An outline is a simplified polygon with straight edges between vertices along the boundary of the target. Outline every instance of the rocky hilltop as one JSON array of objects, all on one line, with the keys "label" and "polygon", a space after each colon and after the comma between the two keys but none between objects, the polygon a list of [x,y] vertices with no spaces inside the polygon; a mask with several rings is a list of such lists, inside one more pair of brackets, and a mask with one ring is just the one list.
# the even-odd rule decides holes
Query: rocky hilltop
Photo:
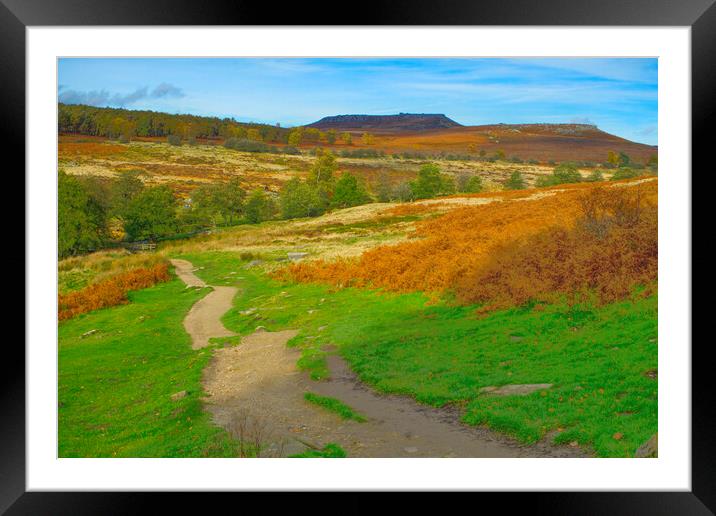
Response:
[{"label": "rocky hilltop", "polygon": [[419,114],[401,113],[396,115],[370,115],[356,114],[329,116],[306,126],[325,130],[332,129],[340,131],[359,131],[386,132],[415,132],[462,127],[462,125],[442,114]]}]

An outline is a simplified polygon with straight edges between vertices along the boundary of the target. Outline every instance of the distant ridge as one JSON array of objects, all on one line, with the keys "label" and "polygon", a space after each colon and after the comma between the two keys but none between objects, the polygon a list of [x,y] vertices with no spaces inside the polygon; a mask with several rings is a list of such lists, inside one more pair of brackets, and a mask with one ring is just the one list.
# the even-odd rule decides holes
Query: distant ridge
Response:
[{"label": "distant ridge", "polygon": [[413,132],[462,127],[462,125],[442,114],[420,114],[401,113],[394,115],[374,115],[354,114],[329,116],[306,126],[324,130],[332,129],[344,131],[356,131],[391,132]]}]

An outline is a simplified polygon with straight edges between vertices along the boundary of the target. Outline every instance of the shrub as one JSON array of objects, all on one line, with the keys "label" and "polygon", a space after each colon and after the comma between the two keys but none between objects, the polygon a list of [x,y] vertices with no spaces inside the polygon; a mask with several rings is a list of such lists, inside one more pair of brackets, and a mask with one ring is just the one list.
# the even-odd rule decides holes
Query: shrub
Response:
[{"label": "shrub", "polygon": [[181,146],[182,142],[180,136],[172,134],[167,137],[167,141],[170,145],[177,146]]},{"label": "shrub", "polygon": [[612,181],[627,179],[633,178],[638,176],[638,173],[633,169],[629,167],[621,167],[617,168],[611,178]]},{"label": "shrub", "polygon": [[557,185],[561,184],[582,182],[582,178],[575,164],[571,163],[562,163],[554,168],[552,175],[539,177],[536,182],[536,186],[540,187]]},{"label": "shrub", "polygon": [[107,279],[90,285],[80,290],[64,294],[60,294],[58,298],[58,316],[59,320],[69,319],[77,315],[98,309],[122,304],[127,302],[127,292],[147,288],[156,284],[170,279],[167,262],[163,262],[150,267],[142,267],[118,274]]},{"label": "shrub", "polygon": [[604,180],[603,175],[601,171],[597,169],[594,169],[587,178],[586,181],[589,182],[600,182]]},{"label": "shrub", "polygon": [[245,152],[268,152],[272,149],[270,146],[262,142],[245,138],[228,138],[223,144],[225,148]]},{"label": "shrub", "polygon": [[505,182],[504,187],[509,190],[520,190],[526,188],[526,183],[520,171],[513,171],[509,179]]}]

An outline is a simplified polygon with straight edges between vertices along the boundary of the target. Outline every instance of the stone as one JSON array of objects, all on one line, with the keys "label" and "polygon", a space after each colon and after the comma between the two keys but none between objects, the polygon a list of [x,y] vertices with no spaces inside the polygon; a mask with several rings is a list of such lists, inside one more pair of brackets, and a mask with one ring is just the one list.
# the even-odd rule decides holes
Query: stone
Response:
[{"label": "stone", "polygon": [[97,328],[86,332],[81,335],[81,338],[84,338],[98,332]]},{"label": "stone", "polygon": [[300,260],[309,254],[305,252],[291,252],[286,254],[289,260],[296,261]]},{"label": "stone", "polygon": [[263,332],[267,331],[265,327],[263,326],[258,326],[255,328],[255,332]]},{"label": "stone", "polygon": [[255,307],[253,307],[246,310],[245,310],[238,312],[242,315],[250,315],[256,312],[257,308]]},{"label": "stone", "polygon": [[497,396],[507,396],[518,395],[523,396],[539,390],[548,389],[552,387],[552,384],[517,384],[498,386],[489,386],[481,388],[479,392],[482,394],[487,394]]},{"label": "stone", "polygon": [[517,335],[510,335],[510,340],[513,342],[523,341],[524,337]]},{"label": "stone", "polygon": [[186,390],[182,390],[171,395],[172,402],[173,401],[177,401],[184,398],[187,394],[187,392]]},{"label": "stone", "polygon": [[639,447],[635,453],[635,458],[654,458],[658,457],[658,434],[654,434],[652,437]]},{"label": "stone", "polygon": [[325,326],[321,326],[317,329],[319,332],[322,331],[328,327],[324,325]]},{"label": "stone", "polygon": [[258,259],[257,259],[249,262],[249,263],[244,266],[245,270],[247,268],[251,268],[259,265],[263,263],[263,261]]},{"label": "stone", "polygon": [[414,453],[418,452],[418,448],[416,447],[405,447],[404,450],[405,452],[410,453]]}]

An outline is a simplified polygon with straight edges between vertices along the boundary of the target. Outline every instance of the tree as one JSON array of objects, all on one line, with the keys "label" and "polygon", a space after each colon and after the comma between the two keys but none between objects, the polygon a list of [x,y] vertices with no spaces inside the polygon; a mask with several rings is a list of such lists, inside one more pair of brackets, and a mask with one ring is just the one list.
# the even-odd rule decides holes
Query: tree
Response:
[{"label": "tree", "polygon": [[67,175],[63,170],[58,173],[58,254],[60,258],[95,249],[102,244],[106,235],[105,215],[99,204],[93,200],[81,183],[75,178]]},{"label": "tree", "polygon": [[234,177],[221,186],[223,193],[221,197],[222,201],[222,214],[224,218],[229,224],[233,224],[234,218],[242,215],[246,196],[246,192],[241,186],[241,182],[238,177]]},{"label": "tree", "polygon": [[256,141],[262,141],[262,137],[260,131],[255,128],[251,128],[247,130],[247,137],[249,140]]},{"label": "tree", "polygon": [[260,189],[255,189],[248,195],[244,209],[244,214],[248,222],[253,223],[258,223],[273,218],[276,211],[276,207],[274,201],[266,195],[264,191]]},{"label": "tree", "polygon": [[362,136],[362,143],[365,145],[373,145],[375,141],[375,139],[373,135],[367,132],[364,132]]},{"label": "tree", "polygon": [[320,183],[329,183],[332,181],[334,172],[337,170],[337,165],[335,157],[330,151],[322,151],[321,149],[317,149],[317,158],[310,171],[309,181],[317,185]]},{"label": "tree", "polygon": [[613,151],[609,151],[607,161],[609,164],[615,167],[618,166],[619,162],[619,155]]},{"label": "tree", "polygon": [[514,170],[511,175],[504,185],[506,189],[511,190],[518,190],[526,188],[526,183],[520,171]]},{"label": "tree", "polygon": [[414,198],[419,199],[432,198],[441,193],[444,185],[439,168],[436,164],[426,164],[421,167],[418,173],[416,180],[410,183],[411,190]]},{"label": "tree", "polygon": [[393,190],[388,172],[382,171],[379,176],[377,185],[375,189],[375,193],[379,202],[390,202],[393,197]]},{"label": "tree", "polygon": [[370,202],[370,197],[364,187],[359,182],[355,176],[345,171],[336,183],[331,203],[331,207],[343,208],[361,205]]},{"label": "tree", "polygon": [[168,143],[173,146],[181,146],[181,139],[180,135],[172,134],[167,137],[167,139]]},{"label": "tree", "polygon": [[210,220],[215,226],[219,217],[227,224],[233,224],[235,217],[239,217],[243,211],[243,203],[246,193],[241,187],[239,178],[234,177],[228,183],[216,183],[203,185],[195,189],[192,193],[192,210],[195,212],[197,221]]},{"label": "tree", "polygon": [[144,189],[131,200],[124,218],[124,227],[129,240],[154,240],[174,234],[178,228],[174,195],[168,186],[157,186]]},{"label": "tree", "polygon": [[631,163],[631,159],[626,153],[622,152],[619,153],[618,162],[618,166],[621,167],[626,167],[630,165]]},{"label": "tree", "polygon": [[461,173],[457,178],[457,183],[456,187],[458,192],[465,193],[477,193],[481,191],[483,187],[482,180],[479,175],[474,175],[467,173]]},{"label": "tree", "polygon": [[138,170],[123,171],[113,182],[111,189],[111,208],[110,208],[112,215],[123,219],[132,199],[142,191],[144,185],[140,178],[142,171]]},{"label": "tree", "polygon": [[289,134],[288,139],[288,144],[292,146],[297,146],[301,144],[303,139],[303,127],[297,127],[292,130]]},{"label": "tree", "polygon": [[335,144],[337,137],[337,133],[335,129],[329,129],[326,133],[326,137],[327,143],[331,145]]},{"label": "tree", "polygon": [[294,178],[284,184],[280,194],[280,200],[281,214],[282,218],[287,219],[318,216],[326,212],[328,202],[321,194],[319,190],[316,186],[300,180],[299,178]]},{"label": "tree", "polygon": [[402,182],[397,185],[393,191],[394,198],[402,202],[406,202],[415,200],[415,198],[412,187],[411,183],[407,182]]},{"label": "tree", "polygon": [[343,132],[341,136],[341,138],[346,145],[352,145],[352,137],[351,133],[347,132]]},{"label": "tree", "polygon": [[504,160],[505,158],[505,152],[502,150],[497,150],[495,154],[495,158],[498,160]]}]

